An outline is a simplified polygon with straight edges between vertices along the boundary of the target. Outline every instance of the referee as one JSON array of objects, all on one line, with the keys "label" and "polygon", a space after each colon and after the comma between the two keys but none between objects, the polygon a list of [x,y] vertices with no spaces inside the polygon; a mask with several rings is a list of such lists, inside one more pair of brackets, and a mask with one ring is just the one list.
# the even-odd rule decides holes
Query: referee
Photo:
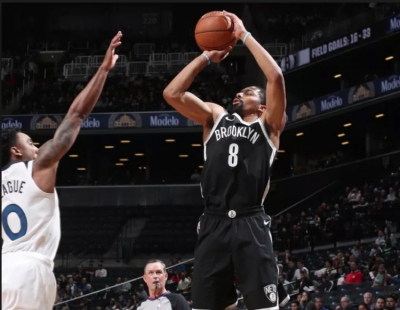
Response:
[{"label": "referee", "polygon": [[158,260],[151,260],[146,263],[144,270],[144,274],[143,278],[149,290],[149,297],[146,301],[142,302],[138,309],[139,310],[190,310],[188,303],[183,296],[179,294],[171,293],[166,290],[165,286],[168,276],[166,269],[166,265],[162,261]]}]

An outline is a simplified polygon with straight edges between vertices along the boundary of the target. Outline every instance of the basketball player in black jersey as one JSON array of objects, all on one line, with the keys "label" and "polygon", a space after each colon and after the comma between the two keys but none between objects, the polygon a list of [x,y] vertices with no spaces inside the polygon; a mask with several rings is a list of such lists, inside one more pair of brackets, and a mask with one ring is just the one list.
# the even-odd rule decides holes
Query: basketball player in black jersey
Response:
[{"label": "basketball player in black jersey", "polygon": [[269,53],[247,32],[242,22],[235,14],[223,12],[234,21],[236,38],[243,41],[254,57],[267,79],[266,91],[256,86],[247,87],[237,93],[229,113],[217,104],[203,101],[187,91],[196,76],[209,62],[218,63],[226,57],[231,48],[224,51],[206,51],[185,67],[164,90],[164,97],[169,104],[186,117],[203,125],[204,157],[205,162],[201,177],[201,192],[205,205],[205,210],[200,220],[198,230],[198,240],[195,252],[195,267],[196,273],[192,288],[193,309],[204,309],[221,310],[236,307],[237,297],[233,282],[236,273],[240,290],[244,296],[244,300],[248,309],[277,309],[290,299],[282,287],[278,287],[278,270],[273,251],[270,229],[271,218],[264,212],[263,203],[269,189],[270,171],[286,121],[286,100],[284,80],[281,70]]}]

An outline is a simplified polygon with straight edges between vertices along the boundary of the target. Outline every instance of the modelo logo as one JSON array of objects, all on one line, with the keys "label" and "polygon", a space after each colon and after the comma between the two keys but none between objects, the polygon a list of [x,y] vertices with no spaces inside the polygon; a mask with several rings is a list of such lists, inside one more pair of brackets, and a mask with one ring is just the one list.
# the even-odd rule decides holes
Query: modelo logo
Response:
[{"label": "modelo logo", "polygon": [[400,16],[397,16],[391,19],[390,20],[390,31],[395,31],[400,29],[400,19],[397,18]]},{"label": "modelo logo", "polygon": [[398,76],[394,75],[382,81],[381,82],[381,92],[386,92],[398,89],[400,88],[400,75]]},{"label": "modelo logo", "polygon": [[325,111],[333,109],[339,107],[343,105],[343,101],[341,97],[332,95],[333,96],[330,96],[326,99],[321,101],[321,111]]},{"label": "modelo logo", "polygon": [[22,127],[22,123],[17,120],[15,120],[12,118],[4,118],[2,122],[2,129],[11,128],[17,128],[21,129]]},{"label": "modelo logo", "polygon": [[100,126],[100,121],[93,117],[89,117],[81,124],[81,128],[99,128]]},{"label": "modelo logo", "polygon": [[151,116],[150,119],[150,126],[161,127],[175,126],[179,126],[179,119],[173,116],[171,116],[167,114],[162,114],[164,115],[156,116]]}]

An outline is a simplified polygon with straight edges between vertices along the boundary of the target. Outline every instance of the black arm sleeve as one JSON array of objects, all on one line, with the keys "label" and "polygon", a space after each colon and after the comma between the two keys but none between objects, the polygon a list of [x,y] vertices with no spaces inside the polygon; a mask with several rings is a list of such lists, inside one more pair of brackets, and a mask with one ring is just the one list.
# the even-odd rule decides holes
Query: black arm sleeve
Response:
[{"label": "black arm sleeve", "polygon": [[188,304],[188,303],[182,295],[172,293],[167,295],[164,297],[168,298],[171,304],[172,308],[172,310],[191,310],[191,309]]}]

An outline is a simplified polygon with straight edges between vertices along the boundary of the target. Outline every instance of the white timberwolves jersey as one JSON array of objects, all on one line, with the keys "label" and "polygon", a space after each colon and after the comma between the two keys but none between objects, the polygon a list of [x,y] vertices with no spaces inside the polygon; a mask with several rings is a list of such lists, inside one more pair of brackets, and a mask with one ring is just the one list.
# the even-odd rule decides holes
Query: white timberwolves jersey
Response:
[{"label": "white timberwolves jersey", "polygon": [[54,260],[59,244],[61,234],[60,227],[60,216],[57,193],[46,193],[39,189],[32,177],[32,171],[33,161],[23,162],[11,163],[3,168],[2,175],[2,237],[3,241],[2,254],[20,252],[33,252],[41,254],[52,260]]}]

